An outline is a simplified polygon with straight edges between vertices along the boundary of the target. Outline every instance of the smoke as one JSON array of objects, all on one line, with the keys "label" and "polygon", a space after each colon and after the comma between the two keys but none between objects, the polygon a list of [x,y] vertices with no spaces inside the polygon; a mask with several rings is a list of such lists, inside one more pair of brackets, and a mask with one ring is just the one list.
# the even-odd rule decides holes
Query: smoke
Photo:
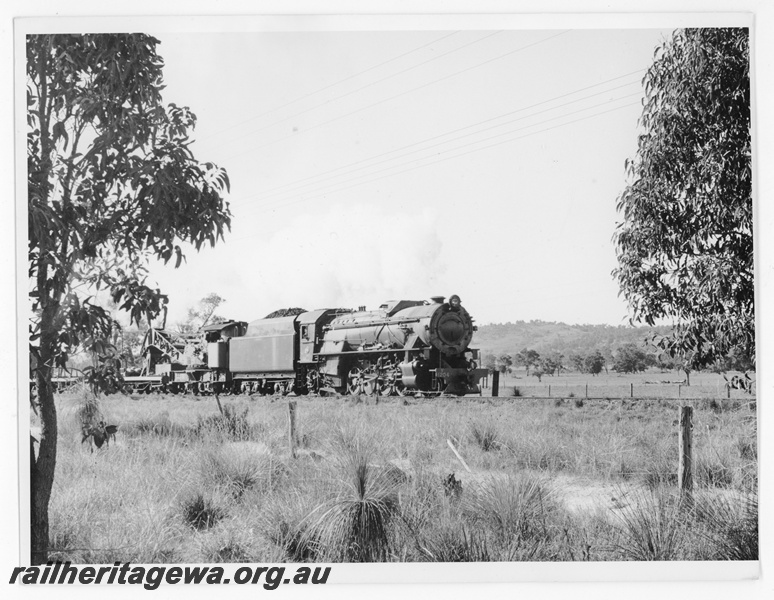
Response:
[{"label": "smoke", "polygon": [[443,257],[443,243],[438,234],[436,215],[428,209],[413,209],[410,215],[391,207],[371,206],[364,204],[353,208],[332,207],[320,216],[301,215],[263,240],[251,270],[256,276],[249,286],[262,305],[268,303],[274,308],[300,306],[309,309],[325,307],[351,307],[363,304],[374,308],[385,300],[403,298],[421,299],[437,293],[437,283],[445,271]]},{"label": "smoke", "polygon": [[311,310],[318,308],[356,308],[361,305],[376,309],[383,301],[395,299],[423,299],[448,292],[443,285],[448,274],[438,212],[424,206],[377,206],[364,203],[347,209],[339,205],[297,215],[282,221],[275,217],[251,224],[253,235],[231,243],[227,235],[226,241],[199,253],[188,251],[186,264],[178,270],[158,263],[151,266],[152,277],[170,298],[169,326],[185,320],[188,307],[196,306],[200,299],[215,291],[227,301],[219,312],[229,319],[252,321],[280,308],[299,307]]}]

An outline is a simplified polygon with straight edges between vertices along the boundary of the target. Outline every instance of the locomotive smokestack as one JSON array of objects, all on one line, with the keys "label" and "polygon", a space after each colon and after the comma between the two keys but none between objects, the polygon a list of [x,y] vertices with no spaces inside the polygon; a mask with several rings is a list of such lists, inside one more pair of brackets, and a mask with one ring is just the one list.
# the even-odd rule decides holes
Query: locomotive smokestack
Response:
[{"label": "locomotive smokestack", "polygon": [[443,296],[435,296],[431,297],[431,299],[434,303],[439,304],[443,304],[445,297]]}]

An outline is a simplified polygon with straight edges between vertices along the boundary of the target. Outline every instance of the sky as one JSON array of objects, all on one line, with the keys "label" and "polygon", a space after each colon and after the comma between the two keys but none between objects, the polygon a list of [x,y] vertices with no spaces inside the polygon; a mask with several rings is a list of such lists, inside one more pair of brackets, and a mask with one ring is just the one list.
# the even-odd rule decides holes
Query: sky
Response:
[{"label": "sky", "polygon": [[625,186],[624,161],[635,154],[643,91],[641,81],[657,46],[671,35],[670,29],[589,29],[463,30],[412,31],[152,32],[161,42],[157,50],[164,60],[165,101],[190,107],[198,118],[192,149],[198,160],[217,163],[228,171],[231,183],[232,231],[215,248],[187,253],[187,263],[177,270],[157,264],[151,271],[153,280],[170,296],[170,323],[184,318],[187,308],[213,291],[225,299],[221,316],[249,321],[282,307],[375,307],[387,299],[458,295],[479,324],[535,319],[573,323],[626,324],[628,312],[610,272],[617,266],[612,238],[617,220],[615,201]]}]

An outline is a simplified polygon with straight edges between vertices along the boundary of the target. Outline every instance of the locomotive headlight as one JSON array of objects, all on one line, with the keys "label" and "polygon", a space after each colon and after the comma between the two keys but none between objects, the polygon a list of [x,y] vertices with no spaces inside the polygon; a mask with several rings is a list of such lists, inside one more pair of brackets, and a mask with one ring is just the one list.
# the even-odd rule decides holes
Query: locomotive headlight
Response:
[{"label": "locomotive headlight", "polygon": [[459,296],[455,294],[450,297],[449,302],[450,306],[454,309],[458,309],[461,305],[461,300]]}]

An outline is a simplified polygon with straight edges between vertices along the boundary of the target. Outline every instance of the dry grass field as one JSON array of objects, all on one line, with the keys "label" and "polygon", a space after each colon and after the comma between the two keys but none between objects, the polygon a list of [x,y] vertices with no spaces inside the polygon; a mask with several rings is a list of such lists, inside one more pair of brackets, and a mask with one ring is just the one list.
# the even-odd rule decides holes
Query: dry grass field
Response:
[{"label": "dry grass field", "polygon": [[[220,413],[214,398],[152,395],[104,397],[98,403],[105,422],[120,426],[115,441],[92,452],[81,440],[81,414],[89,393],[82,391],[59,395],[60,434],[58,468],[51,506],[52,558],[88,563],[135,562],[458,561],[700,560],[757,558],[757,437],[755,404],[729,400],[694,400],[694,502],[681,502],[677,492],[677,403],[670,399],[535,399],[482,397],[419,399],[297,398],[298,457],[289,457],[288,397],[221,397],[225,415]],[[451,451],[450,439],[472,472],[466,470]]]},{"label": "dry grass field", "polygon": [[[680,371],[661,372],[654,369],[634,374],[602,373],[597,376],[581,373],[570,372],[555,376],[544,375],[540,381],[533,375],[528,376],[522,368],[500,378],[500,396],[507,396],[513,393],[514,388],[518,389],[521,396],[542,398],[553,397],[584,397],[587,392],[589,398],[609,398],[616,399],[633,397],[638,398],[663,399],[699,399],[724,398],[741,401],[749,401],[751,397],[743,391],[736,389],[726,390],[726,381],[721,374],[706,372],[691,373],[691,386],[685,385],[686,375]],[[482,390],[484,396],[491,395],[491,380],[490,386]],[[728,373],[728,378],[742,373]]]}]

